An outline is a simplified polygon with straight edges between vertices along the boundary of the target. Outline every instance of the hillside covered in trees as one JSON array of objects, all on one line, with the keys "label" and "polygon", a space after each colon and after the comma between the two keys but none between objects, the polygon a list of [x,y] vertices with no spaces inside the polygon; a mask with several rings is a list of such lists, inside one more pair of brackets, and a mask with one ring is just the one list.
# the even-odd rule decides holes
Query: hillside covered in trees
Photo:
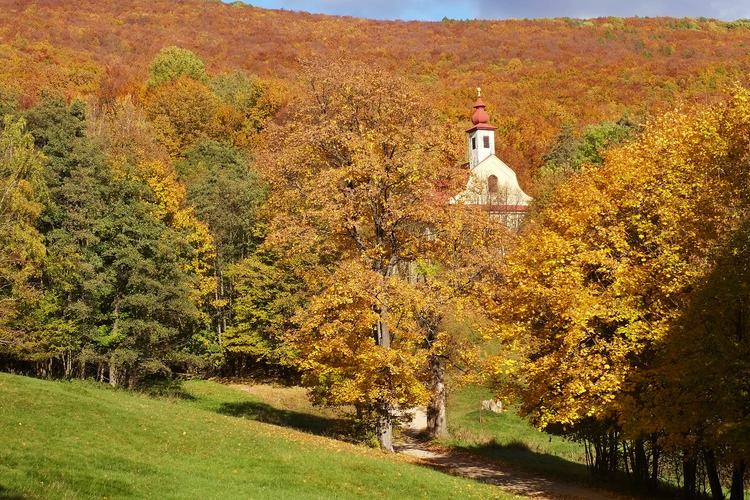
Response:
[{"label": "hillside covered in trees", "polygon": [[[424,408],[429,438],[446,440],[450,434],[447,397],[458,384],[474,384],[492,393],[538,429],[582,444],[588,470],[607,481],[624,478],[650,494],[680,485],[684,496],[742,499],[750,460],[750,271],[750,183],[750,22],[703,19],[564,19],[499,21],[385,22],[280,11],[202,0],[0,1],[0,370],[41,377],[89,380],[142,391],[177,379],[257,374],[305,386],[314,405],[351,409],[351,439],[394,451],[394,433],[408,408]],[[492,118],[472,121],[494,132],[498,156],[517,171],[523,188],[535,197],[520,227],[506,225],[486,206],[455,202],[468,180],[464,164],[469,106],[479,85]]]},{"label": "hillside covered in trees", "polygon": [[681,100],[704,101],[728,82],[747,79],[750,62],[750,23],[697,19],[600,18],[587,21],[568,19],[489,21],[389,22],[270,10],[206,0],[150,0],[59,2],[52,0],[3,0],[0,12],[0,62],[5,67],[0,82],[33,101],[40,89],[52,86],[70,97],[90,93],[105,101],[123,93],[136,91],[144,80],[148,64],[162,47],[174,45],[189,49],[205,60],[211,73],[236,70],[283,82],[293,92],[293,78],[304,60],[332,57],[376,64],[409,78],[435,108],[463,127],[474,88],[481,85],[490,104],[498,135],[498,155],[518,171],[522,182],[527,188],[564,123],[579,126],[669,109]]}]

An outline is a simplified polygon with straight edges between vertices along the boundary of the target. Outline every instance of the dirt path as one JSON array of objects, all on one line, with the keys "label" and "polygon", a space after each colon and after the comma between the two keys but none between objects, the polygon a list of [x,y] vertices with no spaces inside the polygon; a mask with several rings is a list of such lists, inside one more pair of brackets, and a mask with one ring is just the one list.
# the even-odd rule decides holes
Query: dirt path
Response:
[{"label": "dirt path", "polygon": [[411,409],[415,416],[413,423],[404,427],[404,440],[394,446],[396,452],[415,459],[419,463],[452,474],[499,486],[506,491],[517,495],[542,499],[570,499],[603,500],[625,499],[630,497],[618,495],[602,490],[541,477],[500,462],[494,461],[463,451],[443,448],[420,441],[413,436],[422,429],[422,422],[427,423],[421,409]]},{"label": "dirt path", "polygon": [[499,486],[508,492],[522,496],[544,499],[571,499],[602,500],[625,499],[630,497],[617,495],[606,491],[540,477],[497,462],[492,462],[469,453],[453,450],[436,448],[423,443],[416,442],[408,443],[403,442],[395,446],[397,452],[414,458],[420,463],[452,474]]}]

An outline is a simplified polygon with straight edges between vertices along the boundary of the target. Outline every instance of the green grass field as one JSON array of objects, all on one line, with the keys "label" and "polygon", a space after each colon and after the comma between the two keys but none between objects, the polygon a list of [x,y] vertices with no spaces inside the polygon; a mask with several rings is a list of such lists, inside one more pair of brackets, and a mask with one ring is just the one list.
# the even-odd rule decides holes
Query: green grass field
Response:
[{"label": "green grass field", "polygon": [[450,476],[389,457],[382,452],[251,420],[257,418],[303,428],[329,425],[325,417],[275,408],[241,391],[210,382],[192,382],[170,397],[155,397],[110,389],[87,382],[53,382],[0,373],[0,498],[394,498],[512,498],[497,488]]},{"label": "green grass field", "polygon": [[539,431],[511,410],[498,414],[487,411],[480,411],[480,401],[491,398],[491,392],[487,389],[475,386],[466,386],[451,393],[448,400],[449,427],[452,437],[444,442],[448,445],[459,447],[533,471],[548,475],[580,481],[588,482],[590,478],[586,469],[583,445],[566,439]]}]

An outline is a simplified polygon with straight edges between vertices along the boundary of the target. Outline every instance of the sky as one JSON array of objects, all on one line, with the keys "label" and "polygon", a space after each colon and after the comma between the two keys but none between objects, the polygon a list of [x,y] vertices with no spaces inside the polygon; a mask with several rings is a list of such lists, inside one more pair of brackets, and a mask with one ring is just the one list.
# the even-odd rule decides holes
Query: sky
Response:
[{"label": "sky", "polygon": [[727,20],[750,18],[750,0],[379,0],[243,0],[258,7],[275,8],[380,19],[439,20],[445,17],[456,19],[495,19],[551,17],[567,17],[586,18],[608,16],[636,16],[709,17]]}]

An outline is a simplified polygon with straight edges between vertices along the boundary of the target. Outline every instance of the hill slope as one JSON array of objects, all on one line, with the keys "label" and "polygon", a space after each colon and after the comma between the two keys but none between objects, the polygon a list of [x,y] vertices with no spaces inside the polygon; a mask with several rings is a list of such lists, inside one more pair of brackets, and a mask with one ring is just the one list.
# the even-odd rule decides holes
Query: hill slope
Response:
[{"label": "hill slope", "polygon": [[715,95],[723,85],[736,80],[747,81],[750,70],[750,23],[684,19],[604,18],[586,21],[567,19],[501,21],[389,22],[271,10],[206,0],[84,0],[76,3],[53,0],[0,0],[0,86],[10,86],[30,99],[38,90],[49,87],[72,94],[133,92],[145,79],[147,64],[163,46],[180,45],[204,57],[212,71],[241,70],[292,82],[301,60],[317,57],[347,58],[381,65],[411,77],[457,127],[465,126],[474,87],[482,85],[498,133],[498,154],[518,171],[522,183],[528,183],[564,122],[579,125],[617,119],[624,114],[657,113],[680,99],[703,100]]},{"label": "hill slope", "polygon": [[[449,476],[390,458],[378,452],[269,425],[218,414],[208,410],[216,406],[217,401],[183,400],[158,400],[127,392],[110,390],[88,383],[51,382],[0,373],[0,488],[0,497],[26,496],[56,498],[128,497],[147,498],[374,498],[419,497],[442,498],[510,498],[496,488]],[[230,389],[224,389],[230,404],[251,397]],[[223,395],[220,389],[207,391],[215,397]]]}]

